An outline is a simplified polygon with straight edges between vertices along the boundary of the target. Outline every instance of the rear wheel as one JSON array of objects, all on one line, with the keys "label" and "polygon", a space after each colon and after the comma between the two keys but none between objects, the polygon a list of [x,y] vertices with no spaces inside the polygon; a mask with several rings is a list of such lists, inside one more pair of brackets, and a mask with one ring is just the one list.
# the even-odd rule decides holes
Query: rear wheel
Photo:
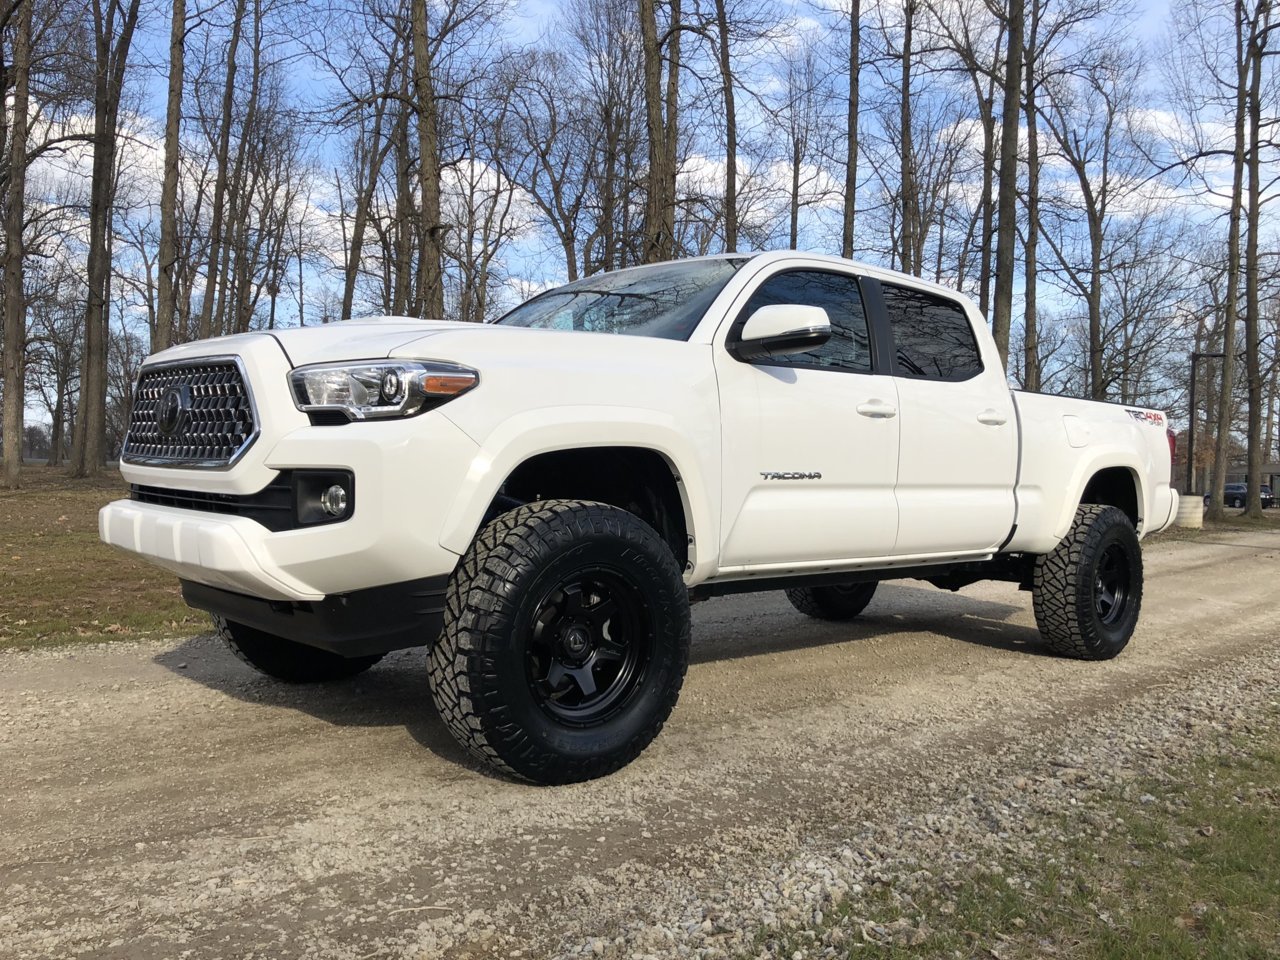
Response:
[{"label": "rear wheel", "polygon": [[571,783],[605,775],[632,761],[654,739],[675,705],[687,665],[690,629],[687,592],[679,565],[657,533],[633,514],[605,504],[576,501],[547,501],[523,506],[493,520],[476,538],[450,582],[443,633],[430,654],[430,686],[437,709],[456,740],[478,759],[506,773],[543,784]]},{"label": "rear wheel", "polygon": [[1141,549],[1132,523],[1124,513],[1113,506],[1085,504],[1078,509],[1072,529],[1051,553],[1037,558],[1033,579],[1033,600],[1036,619],[1043,640],[1054,652],[1080,659],[1099,660],[1113,658],[1124,649],[1132,635],[1139,616],[1143,587],[1143,567]]},{"label": "rear wheel", "polygon": [[861,614],[874,595],[879,582],[871,581],[838,585],[795,588],[786,591],[787,598],[798,611],[814,618],[835,621],[849,620]]},{"label": "rear wheel", "polygon": [[381,654],[349,658],[300,643],[275,636],[245,625],[214,615],[213,620],[216,630],[237,657],[260,672],[279,680],[291,683],[320,683],[350,678],[370,668],[382,658]]}]

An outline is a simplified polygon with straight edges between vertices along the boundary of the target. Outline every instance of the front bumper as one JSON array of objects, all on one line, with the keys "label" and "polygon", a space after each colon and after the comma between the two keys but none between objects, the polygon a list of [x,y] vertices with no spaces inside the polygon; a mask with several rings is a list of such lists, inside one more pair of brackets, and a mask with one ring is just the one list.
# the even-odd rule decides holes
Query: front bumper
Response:
[{"label": "front bumper", "polygon": [[271,560],[263,544],[272,534],[257,522],[239,517],[227,517],[122,500],[104,506],[99,515],[99,535],[104,542],[139,555],[182,578],[226,590],[277,600],[321,600],[326,594]]}]

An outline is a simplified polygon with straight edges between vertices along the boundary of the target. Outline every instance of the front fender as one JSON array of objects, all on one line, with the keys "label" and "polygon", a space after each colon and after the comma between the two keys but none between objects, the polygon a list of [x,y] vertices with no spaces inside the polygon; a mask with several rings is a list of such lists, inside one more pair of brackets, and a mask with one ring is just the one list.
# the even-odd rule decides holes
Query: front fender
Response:
[{"label": "front fender", "polygon": [[719,449],[700,449],[670,414],[643,408],[564,405],[540,408],[519,413],[500,422],[480,443],[448,512],[439,540],[442,547],[460,554],[465,551],[481,525],[485,513],[505,481],[520,464],[539,454],[590,447],[625,446],[654,450],[666,460],[675,474],[690,537],[690,565],[685,577],[691,585],[710,575],[718,564],[719,520],[707,492],[718,487]]}]

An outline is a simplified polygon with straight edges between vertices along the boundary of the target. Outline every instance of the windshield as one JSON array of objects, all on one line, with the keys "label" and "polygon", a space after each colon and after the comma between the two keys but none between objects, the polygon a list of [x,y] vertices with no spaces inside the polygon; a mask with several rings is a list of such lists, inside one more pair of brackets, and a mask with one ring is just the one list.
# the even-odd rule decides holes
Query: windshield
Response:
[{"label": "windshield", "polygon": [[746,262],[746,258],[697,260],[654,264],[585,278],[540,294],[497,320],[497,324],[568,331],[580,331],[687,340],[709,306],[736,271]]}]

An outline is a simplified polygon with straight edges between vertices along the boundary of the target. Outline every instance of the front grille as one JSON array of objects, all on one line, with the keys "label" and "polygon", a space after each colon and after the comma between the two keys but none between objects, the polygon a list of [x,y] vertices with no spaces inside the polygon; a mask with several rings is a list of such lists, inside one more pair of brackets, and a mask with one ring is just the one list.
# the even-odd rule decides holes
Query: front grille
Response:
[{"label": "front grille", "polygon": [[245,452],[257,436],[257,424],[249,389],[240,365],[235,359],[218,359],[156,366],[143,369],[138,383],[130,426],[122,452],[122,459],[130,463],[177,466],[218,467],[230,465]]}]

